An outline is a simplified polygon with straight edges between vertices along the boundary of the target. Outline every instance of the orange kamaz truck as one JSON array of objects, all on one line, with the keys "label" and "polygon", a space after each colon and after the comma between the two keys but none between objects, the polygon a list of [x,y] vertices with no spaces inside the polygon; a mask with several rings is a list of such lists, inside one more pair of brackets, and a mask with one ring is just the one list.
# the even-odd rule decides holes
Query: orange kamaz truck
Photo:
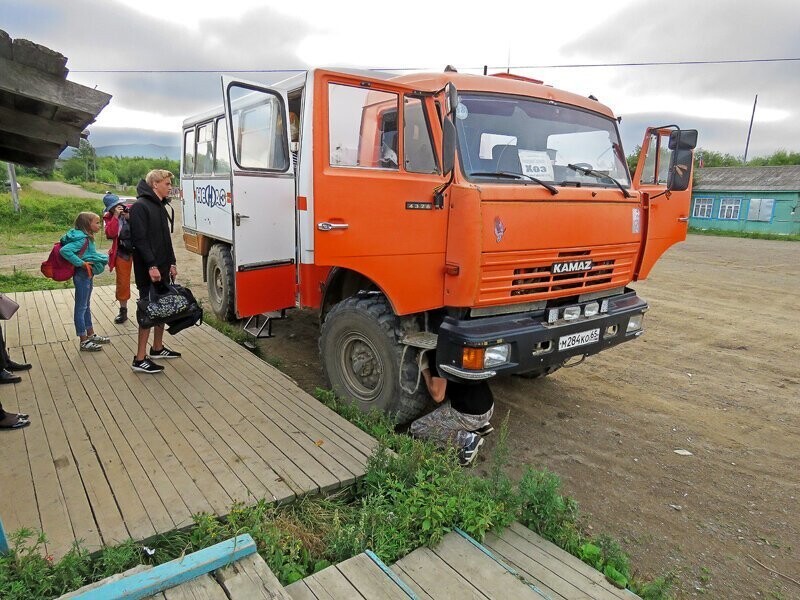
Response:
[{"label": "orange kamaz truck", "polygon": [[508,374],[542,375],[641,335],[646,304],[628,284],[645,278],[664,251],[686,235],[696,131],[665,125],[647,129],[636,174],[629,174],[614,113],[600,102],[511,74],[469,75],[450,71],[405,75],[318,69],[297,74],[270,86],[222,77],[223,106],[184,121],[181,190],[186,248],[203,256],[211,307],[221,318],[249,318],[300,306],[321,311],[320,351],[323,368],[335,392],[366,410],[374,408],[390,413],[400,422],[415,418],[428,401],[425,386],[419,384],[418,356],[423,349],[434,349],[439,372],[454,380],[480,380]]}]

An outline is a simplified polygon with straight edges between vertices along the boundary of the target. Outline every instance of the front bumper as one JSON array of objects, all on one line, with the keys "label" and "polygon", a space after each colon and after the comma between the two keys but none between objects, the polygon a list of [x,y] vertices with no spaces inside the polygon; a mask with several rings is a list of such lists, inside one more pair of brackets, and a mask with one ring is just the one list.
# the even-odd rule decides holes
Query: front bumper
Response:
[{"label": "front bumper", "polygon": [[[553,323],[547,322],[547,311],[480,318],[465,319],[445,318],[439,330],[436,354],[440,375],[455,380],[467,380],[486,379],[495,375],[534,372],[543,372],[562,365],[570,358],[595,354],[605,349],[636,338],[643,332],[641,328],[628,332],[628,323],[632,317],[643,314],[648,308],[647,303],[632,290],[626,289],[624,293],[607,299],[608,304],[607,311],[591,317],[584,317],[571,321],[560,320]],[[503,364],[478,370],[464,368],[461,362],[465,347],[484,348],[505,343],[510,346],[509,361]],[[581,345],[559,349],[559,341],[573,334],[587,334],[577,338],[585,340],[597,329],[597,340]],[[574,305],[581,307],[581,315],[587,302]],[[566,338],[563,345],[568,345]]]}]

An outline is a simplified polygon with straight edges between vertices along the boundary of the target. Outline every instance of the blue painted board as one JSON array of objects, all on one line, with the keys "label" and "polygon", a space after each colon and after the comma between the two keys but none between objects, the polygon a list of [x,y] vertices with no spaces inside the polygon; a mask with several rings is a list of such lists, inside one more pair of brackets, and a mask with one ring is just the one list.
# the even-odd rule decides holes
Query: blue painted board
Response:
[{"label": "blue painted board", "polygon": [[229,564],[256,552],[256,545],[249,533],[228,540],[142,572],[100,586],[77,596],[76,599],[85,600],[138,600],[183,583]]}]

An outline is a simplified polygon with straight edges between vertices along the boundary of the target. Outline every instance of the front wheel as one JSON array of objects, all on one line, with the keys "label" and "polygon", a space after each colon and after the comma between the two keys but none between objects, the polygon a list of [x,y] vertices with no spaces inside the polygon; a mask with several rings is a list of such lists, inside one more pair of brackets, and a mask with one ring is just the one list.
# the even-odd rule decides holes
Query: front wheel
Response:
[{"label": "front wheel", "polygon": [[391,416],[396,423],[406,423],[420,415],[428,401],[427,387],[418,377],[417,350],[412,347],[407,348],[399,342],[403,335],[419,329],[413,318],[400,319],[393,312],[384,296],[376,294],[365,297],[353,297],[345,299],[333,307],[326,317],[321,329],[320,348],[323,370],[337,396],[351,402],[364,412],[377,410]]}]

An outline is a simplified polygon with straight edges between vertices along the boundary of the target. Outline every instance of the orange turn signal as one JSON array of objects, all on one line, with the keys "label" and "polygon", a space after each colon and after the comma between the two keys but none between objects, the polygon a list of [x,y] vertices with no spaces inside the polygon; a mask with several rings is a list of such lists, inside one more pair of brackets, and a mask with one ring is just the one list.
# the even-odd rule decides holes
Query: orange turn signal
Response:
[{"label": "orange turn signal", "polygon": [[462,368],[474,370],[482,370],[484,366],[484,358],[485,348],[480,348],[464,347],[462,355]]}]

